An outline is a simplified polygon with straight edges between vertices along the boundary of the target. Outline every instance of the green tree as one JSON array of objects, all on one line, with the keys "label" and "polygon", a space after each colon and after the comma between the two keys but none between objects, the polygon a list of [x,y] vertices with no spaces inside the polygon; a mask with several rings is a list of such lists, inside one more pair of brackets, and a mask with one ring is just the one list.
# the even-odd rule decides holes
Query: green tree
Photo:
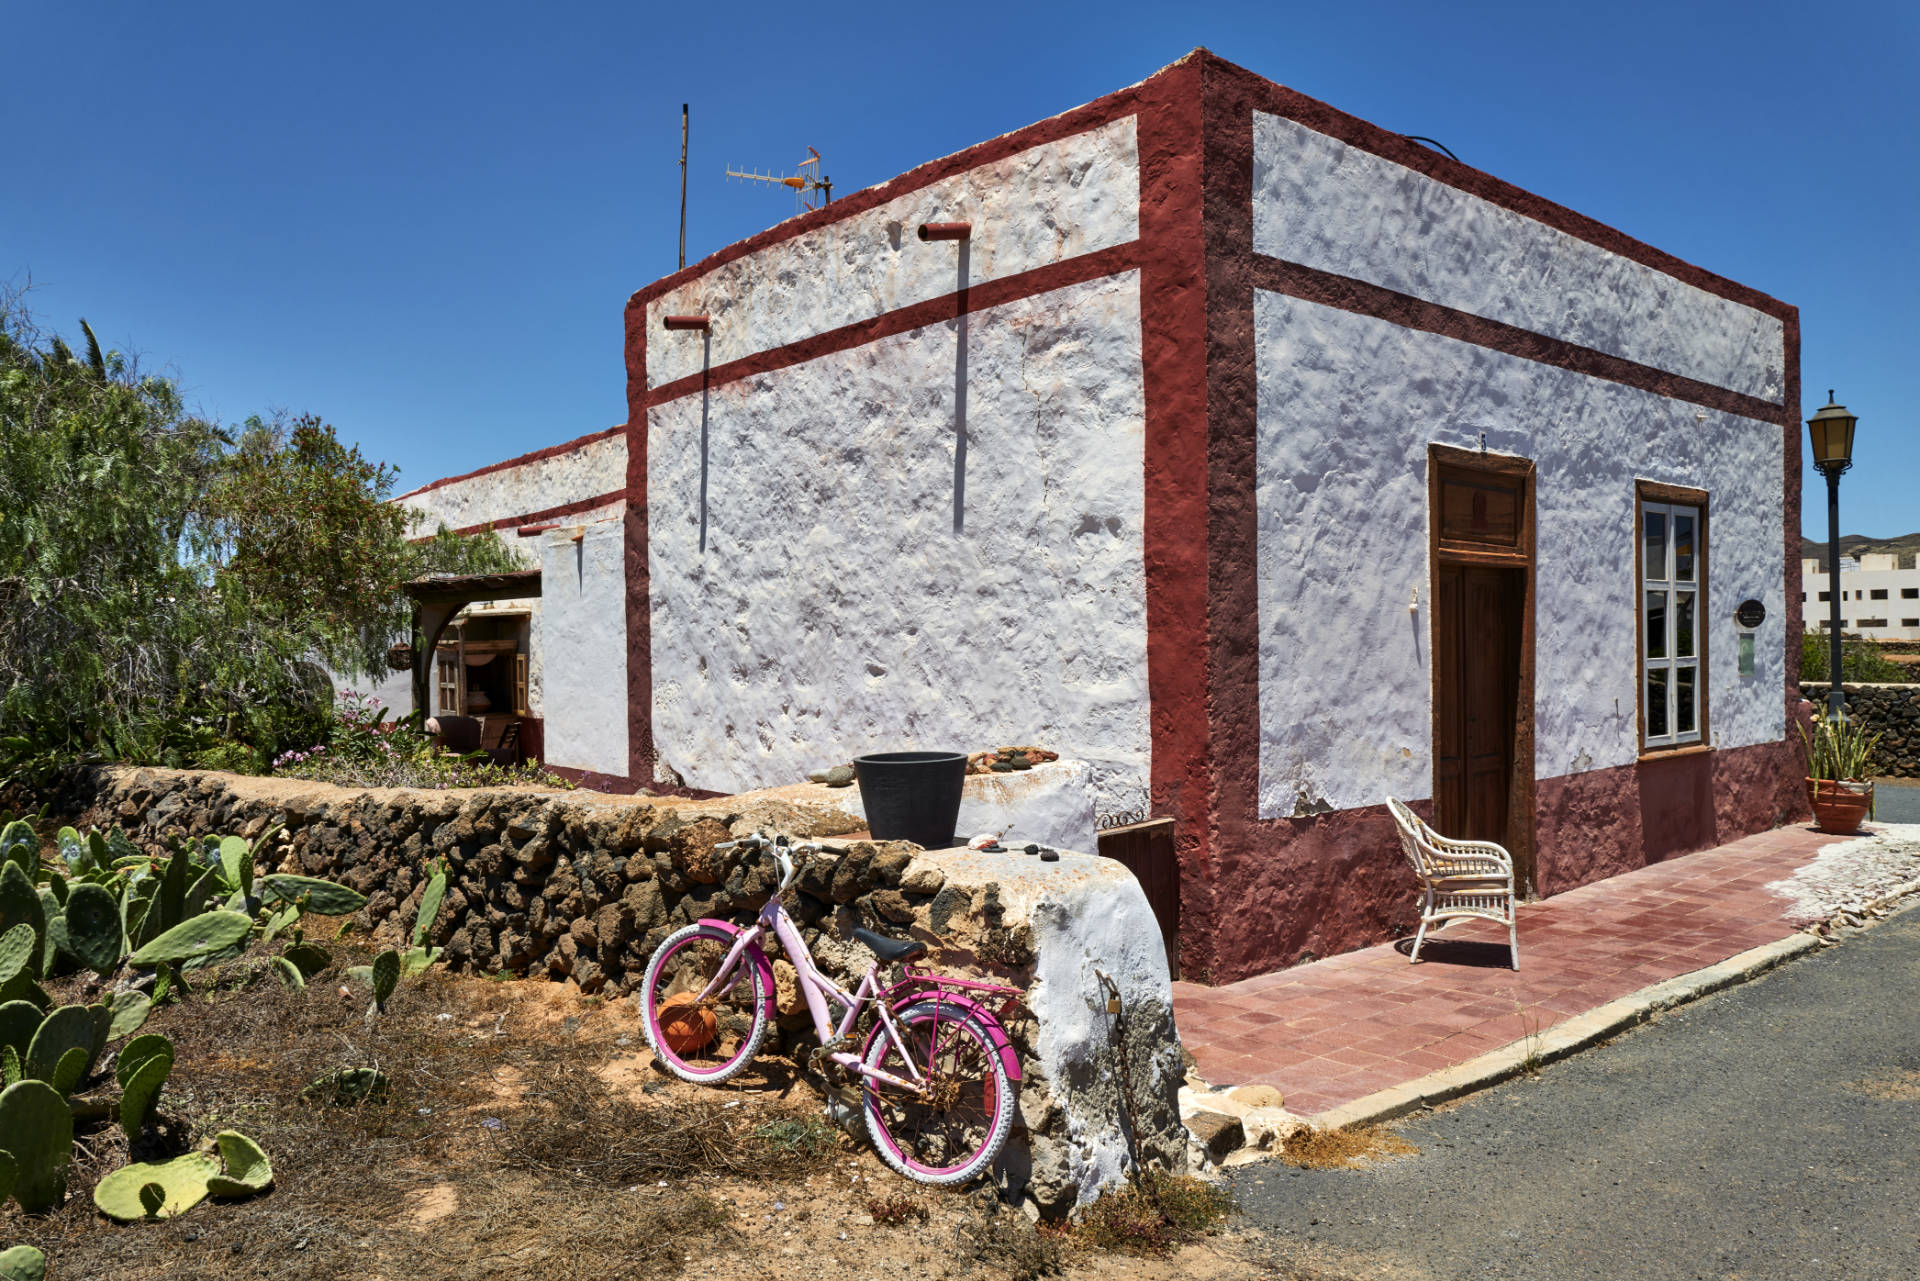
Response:
[{"label": "green tree", "polygon": [[396,585],[428,572],[490,572],[518,565],[517,556],[495,536],[461,539],[443,530],[424,536],[389,499],[395,472],[365,458],[317,420],[248,421],[236,434],[187,411],[172,380],[142,372],[131,357],[103,350],[84,320],[85,355],[37,329],[16,296],[0,296],[0,731],[11,753],[69,757],[84,754],[179,763],[221,740],[239,740],[269,755],[289,741],[311,742],[332,701],[328,669],[348,675],[373,671],[390,637],[405,631],[409,613]]}]

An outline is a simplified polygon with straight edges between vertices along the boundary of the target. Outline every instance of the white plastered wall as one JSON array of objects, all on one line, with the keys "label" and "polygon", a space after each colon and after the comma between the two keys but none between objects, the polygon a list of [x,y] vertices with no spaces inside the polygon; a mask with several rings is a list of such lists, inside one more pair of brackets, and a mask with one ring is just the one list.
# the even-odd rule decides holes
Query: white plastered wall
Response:
[{"label": "white plastered wall", "polygon": [[541,608],[533,619],[533,650],[540,660],[546,763],[621,776],[628,774],[628,728],[625,543],[623,519],[614,518],[556,529],[539,536],[542,585]]},{"label": "white plastered wall", "polygon": [[[965,248],[968,284],[976,285],[1132,241],[1138,237],[1138,158],[1134,117],[1126,117],[1105,126],[1042,144],[934,183],[716,268],[647,304],[648,334],[660,335],[666,314],[708,314],[711,318],[711,362],[714,366],[951,293],[959,286],[955,261]],[[704,352],[701,340],[666,341],[649,338],[647,382],[651,388],[700,372]],[[921,243],[916,230],[928,221],[971,221],[977,232],[963,247],[947,242]]]},{"label": "white plastered wall", "polygon": [[621,491],[626,485],[626,445],[624,433],[615,433],[564,453],[411,492],[395,500],[420,517],[417,533],[431,534],[437,524],[452,529],[468,528],[494,521],[508,520]]},{"label": "white plastered wall", "polygon": [[[1776,741],[1785,733],[1783,688],[1783,465],[1781,428],[1283,295],[1258,292],[1254,310],[1259,413],[1257,469],[1262,817],[1292,814],[1303,798],[1343,809],[1431,795],[1427,447],[1434,443],[1509,453],[1536,461],[1536,776],[1545,778],[1634,762],[1638,753],[1634,509],[1636,477],[1708,490],[1710,497],[1708,605],[1712,740],[1720,748]],[[1734,606],[1750,596],[1767,605],[1753,676],[1737,676]]]},{"label": "white plastered wall", "polygon": [[1785,392],[1783,330],[1781,321],[1282,117],[1254,114],[1254,248],[1258,253],[1353,278],[1779,404]]},{"label": "white plastered wall", "polygon": [[1149,754],[1143,537],[1143,397],[1138,276],[1130,272],[975,312],[965,322],[964,532],[954,532],[960,322],[943,322],[655,407],[648,418],[654,736],[661,760],[694,786],[729,792],[786,782],[869,750],[975,750],[1008,742],[1038,743],[1089,762],[1103,811],[1144,803]]}]

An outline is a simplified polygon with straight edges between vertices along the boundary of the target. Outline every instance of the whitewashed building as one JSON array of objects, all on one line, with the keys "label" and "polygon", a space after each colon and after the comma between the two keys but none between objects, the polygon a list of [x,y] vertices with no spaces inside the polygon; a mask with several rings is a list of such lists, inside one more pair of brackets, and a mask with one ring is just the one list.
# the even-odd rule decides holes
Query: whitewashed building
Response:
[{"label": "whitewashed building", "polygon": [[1795,309],[1199,50],[1138,85],[834,201],[644,287],[626,305],[627,424],[407,495],[456,527],[525,534],[540,553],[541,595],[527,613],[528,705],[543,719],[547,760],[629,788],[668,782],[726,791],[787,782],[863,751],[1040,743],[1088,762],[1102,815],[1171,820],[1177,901],[1160,905],[1188,976],[1224,980],[1385,938],[1409,919],[1410,891],[1383,803],[1405,798],[1451,833],[1503,839],[1544,893],[1771,826],[1805,807],[1789,714],[1796,701],[1800,427]]},{"label": "whitewashed building", "polygon": [[[1920,571],[1913,554],[1867,553],[1857,557],[1840,557],[1841,630],[1873,640],[1920,640]],[[1802,559],[1802,610],[1805,629],[1816,633],[1831,627],[1831,586],[1822,559]]]}]

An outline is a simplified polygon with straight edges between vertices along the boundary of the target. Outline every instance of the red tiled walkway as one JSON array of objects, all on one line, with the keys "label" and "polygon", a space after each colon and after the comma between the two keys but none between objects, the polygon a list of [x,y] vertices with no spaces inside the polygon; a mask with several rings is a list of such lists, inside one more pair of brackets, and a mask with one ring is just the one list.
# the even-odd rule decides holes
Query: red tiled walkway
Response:
[{"label": "red tiled walkway", "polygon": [[1174,983],[1176,1019],[1183,1042],[1195,1057],[1201,1075],[1214,1085],[1265,1083],[1282,1089],[1289,1111],[1309,1116],[1479,1056],[1657,982],[1703,968],[1794,932],[1785,901],[1761,888],[1790,874],[1838,839],[1798,824],[1650,866],[1519,908],[1520,972],[1508,968],[1506,930],[1476,921],[1429,935],[1417,966],[1392,945],[1382,945],[1216,988]]}]

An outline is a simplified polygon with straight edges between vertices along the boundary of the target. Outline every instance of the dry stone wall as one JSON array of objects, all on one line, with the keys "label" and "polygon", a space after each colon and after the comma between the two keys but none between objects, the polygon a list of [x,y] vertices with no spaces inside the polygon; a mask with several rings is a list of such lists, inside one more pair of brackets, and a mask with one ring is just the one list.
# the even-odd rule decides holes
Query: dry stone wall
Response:
[{"label": "dry stone wall", "polygon": [[[1882,737],[1874,768],[1877,775],[1903,778],[1920,777],[1920,684],[1844,684],[1843,689],[1850,715],[1861,719],[1870,732],[1879,732]],[[1801,686],[1802,695],[1818,709],[1824,708],[1829,688],[1825,683],[1806,683]]]},{"label": "dry stone wall", "polygon": [[[828,838],[860,824],[799,788],[701,801],[510,789],[455,791],[361,789],[206,772],[100,767],[76,773],[53,803],[63,817],[102,828],[116,824],[143,847],[210,833],[254,836],[277,822],[286,828],[269,869],[337,879],[369,896],[356,922],[378,942],[400,942],[412,928],[431,859],[446,859],[450,884],[431,937],[455,970],[571,979],[586,993],[637,989],[652,951],[674,928],[706,916],[750,922],[776,885],[770,859],[744,865],[713,846],[754,829]],[[928,853],[909,843],[854,841],[841,856],[808,864],[786,904],[821,969],[850,989],[874,959],[850,934],[857,924],[928,943],[932,968],[1017,985],[1027,997],[1005,1020],[1023,1065],[1016,1125],[993,1174],[1001,1195],[1059,1219],[1143,1165],[1180,1172],[1187,1160],[1177,1101],[1181,1061],[1162,942],[1146,899],[1129,873],[1110,860],[1068,853],[1057,864],[956,850]],[[796,1048],[814,1040],[789,961],[774,949],[779,1036]],[[1120,996],[1120,1013],[1109,1010],[1104,983]]]}]

